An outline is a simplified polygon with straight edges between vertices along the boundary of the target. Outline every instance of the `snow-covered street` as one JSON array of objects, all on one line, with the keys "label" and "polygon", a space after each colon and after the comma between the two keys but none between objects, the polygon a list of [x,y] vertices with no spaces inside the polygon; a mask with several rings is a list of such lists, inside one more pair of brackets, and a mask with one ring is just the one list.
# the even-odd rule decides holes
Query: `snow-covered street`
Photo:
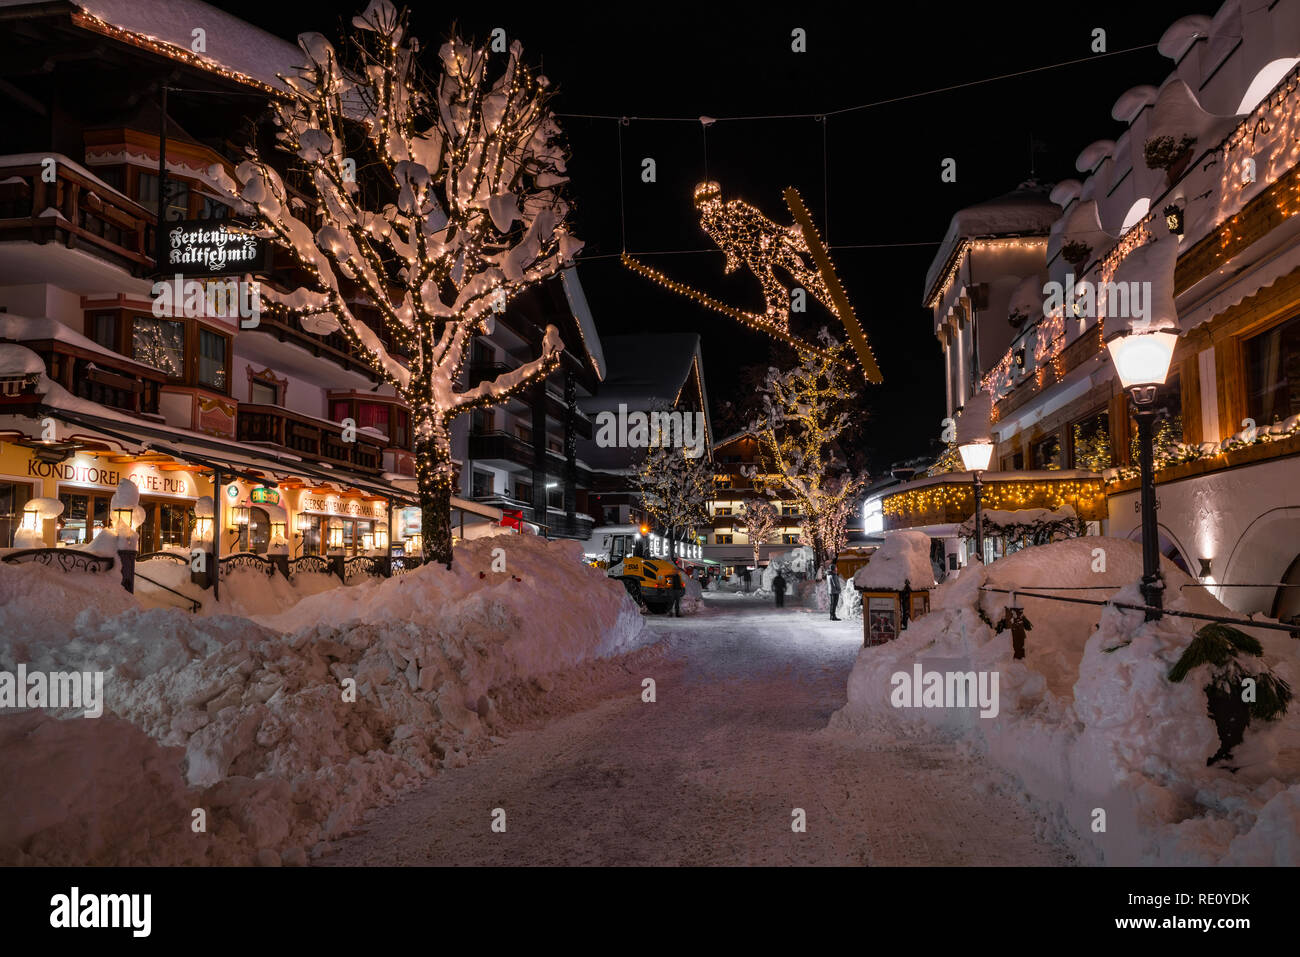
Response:
[{"label": "snow-covered street", "polygon": [[[502,744],[464,767],[444,770],[426,786],[373,813],[363,828],[338,842],[321,864],[659,864],[839,864],[844,865],[1073,864],[1070,852],[1039,837],[1044,826],[994,772],[938,738],[872,737],[825,730],[831,713],[844,705],[846,680],[862,642],[860,621],[833,622],[802,608],[773,609],[770,600],[712,592],[697,616],[648,619],[664,643],[603,664],[602,678],[583,677],[567,696],[564,675],[550,693],[563,711],[517,723]],[[656,702],[642,702],[642,680],[655,679]],[[806,812],[806,833],[792,830],[795,808]],[[494,809],[505,811],[505,832],[493,831]]]}]

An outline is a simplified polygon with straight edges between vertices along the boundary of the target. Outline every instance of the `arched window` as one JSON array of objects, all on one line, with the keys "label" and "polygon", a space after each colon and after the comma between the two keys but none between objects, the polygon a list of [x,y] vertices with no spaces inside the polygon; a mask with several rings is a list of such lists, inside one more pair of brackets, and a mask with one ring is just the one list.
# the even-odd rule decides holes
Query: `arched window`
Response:
[{"label": "arched window", "polygon": [[1120,235],[1124,235],[1148,213],[1150,206],[1150,199],[1144,197],[1134,202],[1127,213],[1121,226]]},{"label": "arched window", "polygon": [[1241,102],[1236,111],[1238,115],[1250,112],[1261,102],[1300,59],[1296,57],[1273,60],[1260,69],[1246,91]]}]

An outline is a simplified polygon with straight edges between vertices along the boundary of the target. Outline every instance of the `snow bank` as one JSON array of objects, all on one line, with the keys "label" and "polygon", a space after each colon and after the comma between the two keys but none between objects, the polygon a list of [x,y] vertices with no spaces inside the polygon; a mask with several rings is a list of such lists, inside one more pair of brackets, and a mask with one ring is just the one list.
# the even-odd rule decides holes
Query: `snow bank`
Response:
[{"label": "snow bank", "polygon": [[[105,718],[61,720],[28,712],[0,714],[0,764],[33,770],[6,779],[56,790],[61,797],[45,806],[15,795],[0,833],[0,863],[299,863],[357,824],[363,812],[446,766],[460,766],[503,729],[498,713],[502,700],[543,693],[546,674],[633,649],[650,635],[622,586],[582,563],[577,544],[511,536],[462,544],[452,571],[432,565],[400,577],[322,592],[276,614],[194,616],[172,608],[144,608],[115,583],[34,566],[0,567],[0,669],[104,671]],[[189,826],[191,809],[205,809],[208,840],[199,840]],[[107,831],[95,824],[108,806],[121,812]],[[33,614],[38,599],[52,610],[49,616]]]},{"label": "snow bank", "polygon": [[[1296,825],[1300,809],[1300,707],[1275,722],[1253,722],[1233,756],[1237,772],[1205,765],[1219,744],[1204,692],[1209,666],[1194,671],[1181,683],[1170,683],[1166,675],[1203,622],[1166,616],[1159,622],[1143,623],[1141,613],[1020,597],[1030,624],[1024,660],[1014,661],[1010,631],[994,634],[1010,596],[979,592],[980,587],[1108,586],[1101,590],[1057,593],[1140,602],[1141,545],[1125,540],[1090,537],[1026,549],[986,567],[976,565],[932,593],[932,613],[914,621],[893,643],[862,649],[849,679],[847,705],[833,716],[831,725],[850,730],[880,729],[918,733],[940,731],[960,739],[1018,778],[1027,793],[1045,805],[1058,831],[1076,842],[1082,858],[1113,864],[1300,864]],[[894,673],[911,674],[918,663],[924,671],[990,672],[998,675],[998,715],[982,719],[973,708],[893,707]],[[1200,587],[1166,561],[1167,608],[1231,615]],[[1295,688],[1300,677],[1296,643],[1281,632],[1248,629],[1264,646],[1264,663]],[[1092,830],[1097,808],[1106,811],[1106,832]]]},{"label": "snow bank", "polygon": [[926,533],[908,529],[890,532],[885,538],[884,542],[870,557],[869,562],[858,570],[853,579],[854,588],[869,590],[902,590],[907,583],[913,589],[926,589],[934,586],[933,569],[930,557],[931,539]]}]

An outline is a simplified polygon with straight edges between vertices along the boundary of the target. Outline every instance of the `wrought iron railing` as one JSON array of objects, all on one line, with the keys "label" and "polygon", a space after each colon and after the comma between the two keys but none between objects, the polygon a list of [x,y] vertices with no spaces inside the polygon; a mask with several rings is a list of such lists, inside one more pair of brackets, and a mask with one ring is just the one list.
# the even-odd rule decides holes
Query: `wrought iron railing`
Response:
[{"label": "wrought iron railing", "polygon": [[57,568],[65,572],[80,571],[91,573],[99,573],[111,570],[115,564],[115,559],[111,556],[103,556],[73,548],[64,547],[60,548],[40,548],[19,550],[3,556],[3,561],[10,564],[34,563]]}]

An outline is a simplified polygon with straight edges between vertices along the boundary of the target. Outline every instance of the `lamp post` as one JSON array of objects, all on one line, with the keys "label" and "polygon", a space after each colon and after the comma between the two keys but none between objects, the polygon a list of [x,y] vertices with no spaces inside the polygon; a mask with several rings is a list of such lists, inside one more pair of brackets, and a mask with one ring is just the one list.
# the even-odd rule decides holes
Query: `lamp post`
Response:
[{"label": "lamp post", "polygon": [[994,447],[990,440],[969,442],[958,447],[965,469],[972,472],[974,476],[974,495],[975,511],[974,515],[976,539],[976,553],[981,563],[984,561],[984,544],[982,524],[982,487],[981,472],[988,469]]},{"label": "lamp post", "polygon": [[1141,476],[1141,516],[1143,563],[1142,593],[1148,609],[1144,618],[1149,621],[1161,619],[1163,585],[1159,568],[1159,552],[1154,474],[1153,425],[1156,414],[1155,401],[1158,387],[1165,382],[1178,335],[1170,332],[1130,333],[1111,339],[1107,344],[1123,388],[1130,392],[1138,425],[1139,461]]}]

